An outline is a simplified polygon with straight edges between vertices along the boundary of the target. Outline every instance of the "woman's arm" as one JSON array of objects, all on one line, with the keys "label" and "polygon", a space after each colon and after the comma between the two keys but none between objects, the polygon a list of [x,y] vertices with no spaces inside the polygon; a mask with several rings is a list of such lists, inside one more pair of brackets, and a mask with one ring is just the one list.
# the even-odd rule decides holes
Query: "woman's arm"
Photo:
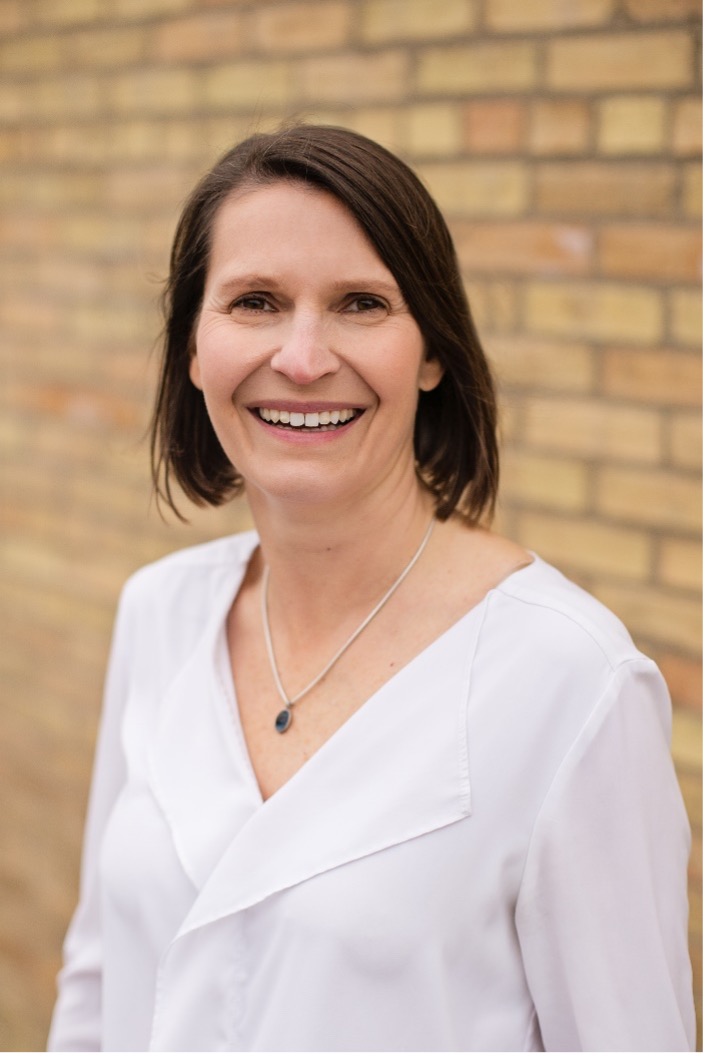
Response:
[{"label": "woman's arm", "polygon": [[72,920],[64,945],[64,966],[59,976],[59,993],[53,1016],[47,1048],[54,1051],[100,1051],[101,1044],[102,949],[98,866],[103,833],[108,818],[125,779],[125,764],[121,742],[121,723],[128,688],[130,644],[132,630],[124,591],[117,616],[106,681],[102,716],[97,746],[84,840],[79,903]]},{"label": "woman's arm", "polygon": [[535,1004],[546,1051],[685,1051],[694,1047],[694,1016],[687,942],[687,866],[690,843],[689,828],[669,752],[670,705],[665,685],[655,666],[645,659],[622,664],[565,760],[543,804],[531,842],[517,908],[517,924],[529,985]]}]

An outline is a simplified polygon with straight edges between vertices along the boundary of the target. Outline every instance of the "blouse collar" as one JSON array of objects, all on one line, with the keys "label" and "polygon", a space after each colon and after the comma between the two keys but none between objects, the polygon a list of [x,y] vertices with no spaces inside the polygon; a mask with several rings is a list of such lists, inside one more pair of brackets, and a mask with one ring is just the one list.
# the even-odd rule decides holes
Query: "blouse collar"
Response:
[{"label": "blouse collar", "polygon": [[169,826],[182,865],[199,893],[178,935],[183,935],[225,916],[233,914],[320,873],[453,823],[471,813],[466,716],[471,666],[485,605],[476,607],[391,678],[269,799],[262,803],[243,744],[237,747],[238,725],[226,706],[227,697],[218,681],[217,651],[226,618],[257,540],[252,541],[220,586],[207,622],[196,645],[166,693],[148,778]]}]

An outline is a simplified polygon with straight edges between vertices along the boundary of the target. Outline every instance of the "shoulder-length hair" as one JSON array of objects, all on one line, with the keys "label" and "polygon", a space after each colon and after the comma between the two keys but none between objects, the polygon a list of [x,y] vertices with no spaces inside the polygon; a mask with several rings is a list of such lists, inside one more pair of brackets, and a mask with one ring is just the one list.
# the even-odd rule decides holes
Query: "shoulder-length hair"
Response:
[{"label": "shoulder-length hair", "polygon": [[165,319],[161,373],[151,429],[152,475],[157,495],[179,515],[171,485],[175,478],[188,498],[200,505],[220,505],[243,490],[243,478],[227,458],[213,430],[201,393],[189,380],[189,363],[206,280],[214,219],[221,204],[240,187],[264,186],[281,181],[304,183],[334,195],[351,213],[396,281],[423,337],[427,355],[441,363],[445,373],[435,390],[420,393],[414,432],[416,472],[434,496],[437,517],[443,521],[456,511],[472,524],[493,513],[498,485],[498,455],[496,433],[496,401],[491,373],[473,322],[449,231],[435,202],[410,168],[392,153],[364,136],[342,128],[301,124],[269,134],[255,134],[227,152],[201,180],[188,199],[176,229],[162,305]]}]

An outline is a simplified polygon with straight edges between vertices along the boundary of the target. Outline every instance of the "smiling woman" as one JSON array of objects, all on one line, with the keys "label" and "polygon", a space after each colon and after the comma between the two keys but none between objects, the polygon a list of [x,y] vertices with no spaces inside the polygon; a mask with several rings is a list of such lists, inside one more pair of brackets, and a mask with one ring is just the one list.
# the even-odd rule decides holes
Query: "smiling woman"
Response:
[{"label": "smiling woman", "polygon": [[342,503],[361,512],[367,504],[385,503],[391,492],[406,504],[417,487],[414,463],[413,434],[419,392],[434,390],[444,373],[438,360],[425,354],[423,338],[395,280],[347,209],[334,196],[295,181],[236,191],[221,206],[213,226],[209,267],[190,365],[190,379],[203,393],[208,415],[224,453],[243,477],[255,517],[288,518],[291,504],[315,502],[320,513],[334,520]]},{"label": "smiling woman", "polygon": [[613,615],[540,559],[489,530],[498,477],[492,378],[471,320],[447,227],[421,183],[397,157],[357,134],[325,126],[299,126],[239,143],[194,190],[177,229],[165,302],[166,332],[152,443],[155,488],[173,506],[172,481],[197,503],[217,504],[244,493],[257,530],[177,553],[135,574],[124,590],[117,621],[86,838],[81,899],[69,933],[50,1043],[52,1049],[361,1051],[686,1050],[692,1045],[693,1015],[686,942],[688,827],[668,751],[670,711],[663,679]]}]

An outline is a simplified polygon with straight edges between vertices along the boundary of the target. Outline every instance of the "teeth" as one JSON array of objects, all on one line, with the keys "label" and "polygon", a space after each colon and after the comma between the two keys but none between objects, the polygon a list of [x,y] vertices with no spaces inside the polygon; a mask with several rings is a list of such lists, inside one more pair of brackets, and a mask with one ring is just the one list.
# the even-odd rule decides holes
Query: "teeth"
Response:
[{"label": "teeth", "polygon": [[355,413],[352,409],[334,410],[318,412],[295,412],[266,408],[258,408],[258,413],[263,420],[274,424],[281,424],[296,428],[302,428],[316,429],[320,427],[333,426],[346,423],[352,419]]}]

